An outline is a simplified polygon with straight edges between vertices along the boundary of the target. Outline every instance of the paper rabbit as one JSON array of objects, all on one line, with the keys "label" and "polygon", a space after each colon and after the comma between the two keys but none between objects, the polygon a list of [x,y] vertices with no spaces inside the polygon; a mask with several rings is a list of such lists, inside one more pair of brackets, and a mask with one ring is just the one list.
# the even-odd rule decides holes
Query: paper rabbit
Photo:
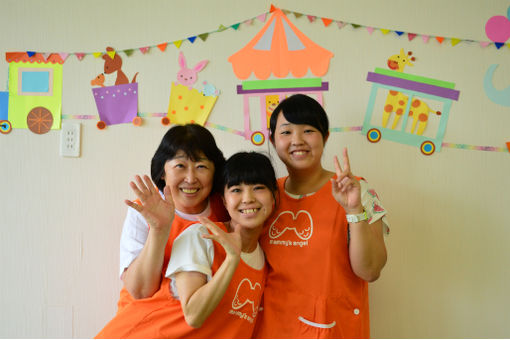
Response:
[{"label": "paper rabbit", "polygon": [[207,64],[208,60],[201,61],[197,64],[191,69],[187,67],[187,63],[182,51],[179,54],[178,61],[181,68],[177,74],[177,82],[188,87],[191,91],[192,85],[196,82],[197,78],[197,73],[203,69]]}]

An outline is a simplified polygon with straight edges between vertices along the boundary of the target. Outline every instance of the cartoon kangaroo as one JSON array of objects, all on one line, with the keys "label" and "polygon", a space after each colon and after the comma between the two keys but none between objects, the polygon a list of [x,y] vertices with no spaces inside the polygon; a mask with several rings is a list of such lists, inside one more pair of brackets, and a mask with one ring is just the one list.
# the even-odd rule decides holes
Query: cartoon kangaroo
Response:
[{"label": "cartoon kangaroo", "polygon": [[[392,111],[396,114],[391,128],[395,129],[400,119],[406,108],[409,98],[401,92],[390,90],[384,105],[382,125],[386,127]],[[412,99],[411,106],[409,112],[409,116],[413,118],[413,123],[411,128],[411,132],[413,134],[418,124],[418,128],[415,134],[422,135],[427,125],[429,114],[431,112],[441,115],[441,111],[434,111],[430,109],[426,103],[418,99]],[[397,54],[390,57],[387,62],[388,67],[393,70],[399,72],[403,72],[406,65],[413,66],[411,61],[415,61],[415,57],[411,57],[412,53],[410,50],[406,55],[403,49],[401,49],[400,54]]]},{"label": "cartoon kangaroo", "polygon": [[178,62],[181,68],[177,74],[177,82],[188,87],[188,89],[192,90],[192,86],[197,80],[197,73],[203,69],[207,64],[209,60],[203,60],[198,63],[191,69],[187,67],[186,60],[182,51],[181,51],[178,58]]},{"label": "cartoon kangaroo", "polygon": [[[102,56],[105,62],[104,65],[104,74],[110,74],[117,71],[117,77],[115,83],[115,85],[129,84],[129,80],[121,69],[122,65],[122,59],[119,54],[115,53],[114,57],[112,59],[107,53]],[[113,47],[107,47],[106,50],[108,53],[114,51]],[[132,83],[136,82],[136,78],[138,74],[138,71],[133,78]]]}]

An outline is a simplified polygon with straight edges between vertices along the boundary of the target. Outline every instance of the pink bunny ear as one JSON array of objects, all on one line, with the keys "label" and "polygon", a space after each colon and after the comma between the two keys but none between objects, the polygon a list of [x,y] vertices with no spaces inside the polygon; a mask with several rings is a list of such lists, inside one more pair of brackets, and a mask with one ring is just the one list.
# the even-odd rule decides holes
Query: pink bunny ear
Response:
[{"label": "pink bunny ear", "polygon": [[180,51],[178,59],[178,62],[181,68],[187,68],[186,60],[182,51]]},{"label": "pink bunny ear", "polygon": [[207,64],[208,62],[208,60],[202,60],[204,61],[200,61],[196,66],[194,66],[193,70],[197,72],[201,71]]}]

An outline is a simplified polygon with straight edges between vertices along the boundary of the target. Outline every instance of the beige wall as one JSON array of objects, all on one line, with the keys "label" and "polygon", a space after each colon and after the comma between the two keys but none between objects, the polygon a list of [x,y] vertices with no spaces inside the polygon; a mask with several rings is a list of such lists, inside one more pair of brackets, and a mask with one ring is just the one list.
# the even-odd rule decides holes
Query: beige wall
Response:
[{"label": "beige wall", "polygon": [[[510,337],[509,251],[510,227],[508,220],[510,154],[446,148],[431,157],[423,157],[417,148],[386,141],[371,145],[359,132],[332,133],[324,158],[324,165],[332,169],[332,157],[347,145],[355,172],[367,178],[378,191],[390,215],[392,235],[386,240],[390,258],[381,278],[370,286],[372,335],[376,337],[405,338]],[[118,276],[118,244],[126,208],[122,200],[133,196],[127,184],[134,174],[149,172],[149,160],[165,130],[157,118],[148,118],[140,129],[129,125],[109,126],[106,131],[97,131],[94,120],[82,121],[81,158],[59,157],[59,130],[38,137],[27,130],[15,130],[9,135],[0,135],[1,216],[0,261],[0,337],[92,337],[114,315],[120,286]],[[452,106],[445,142],[499,146],[510,140],[510,108],[494,104],[483,94],[483,75],[490,64],[500,64],[493,82],[500,88],[510,86],[510,49],[482,48],[476,44],[423,43],[419,37],[414,40],[359,29],[330,27],[289,16],[291,21],[315,42],[335,53],[325,80],[331,84],[324,101],[333,127],[362,125],[371,85],[365,81],[367,72],[385,65],[386,58],[403,48],[412,50],[418,59],[409,72],[456,83],[461,99]],[[66,52],[103,51],[108,44],[120,49],[153,45],[215,30],[219,25],[232,25],[269,10],[269,1],[59,1],[1,0],[0,5],[0,53],[25,50]],[[442,36],[486,40],[484,22],[493,15],[506,15],[508,0],[440,0],[418,1],[390,0],[337,1],[279,0],[276,5],[294,11],[372,26]],[[182,48],[189,60],[211,59],[209,64],[198,76],[217,85],[223,91],[210,117],[211,122],[242,130],[242,98],[235,93],[236,79],[226,58],[246,44],[263,26],[256,20],[253,25],[210,35],[206,42],[183,43]],[[154,48],[147,56],[136,52],[124,61],[124,71],[130,76],[138,70],[140,112],[164,112],[167,107],[171,81],[176,78],[178,49],[169,45],[165,54]],[[90,90],[90,80],[102,70],[102,61],[89,56],[80,62],[72,55],[64,65],[63,114],[97,114]],[[211,129],[227,156],[241,149],[271,150],[267,145],[257,148],[237,135]],[[8,64],[0,68],[0,84],[6,84]],[[279,174],[284,174],[284,168],[278,163]]]}]

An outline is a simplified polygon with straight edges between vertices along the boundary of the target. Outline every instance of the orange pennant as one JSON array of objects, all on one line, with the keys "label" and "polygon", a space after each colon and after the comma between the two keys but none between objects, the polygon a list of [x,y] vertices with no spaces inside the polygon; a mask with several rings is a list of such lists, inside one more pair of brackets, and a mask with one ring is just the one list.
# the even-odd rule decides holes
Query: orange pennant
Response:
[{"label": "orange pennant", "polygon": [[163,52],[166,50],[167,44],[168,43],[163,43],[156,46]]},{"label": "orange pennant", "polygon": [[326,27],[330,25],[333,20],[328,18],[321,18],[325,26]]},{"label": "orange pennant", "polygon": [[441,44],[444,40],[444,37],[441,37],[437,36],[435,37],[437,41]]},{"label": "orange pennant", "polygon": [[276,9],[276,7],[272,4],[271,3],[270,12],[271,13],[273,13]]}]

